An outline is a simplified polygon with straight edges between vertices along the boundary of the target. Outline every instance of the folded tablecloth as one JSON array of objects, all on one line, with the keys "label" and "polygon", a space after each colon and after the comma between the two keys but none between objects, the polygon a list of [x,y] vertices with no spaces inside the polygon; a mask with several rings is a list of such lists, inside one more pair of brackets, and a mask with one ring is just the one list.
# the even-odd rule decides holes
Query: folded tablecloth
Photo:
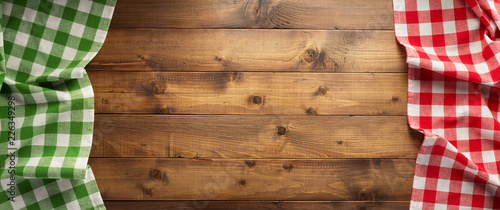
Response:
[{"label": "folded tablecloth", "polygon": [[50,1],[40,0],[2,0],[1,4],[2,10],[2,29],[0,37],[0,161],[4,164],[0,171],[1,178],[0,209],[104,209],[103,203],[91,170],[87,165],[92,140],[94,113],[93,91],[88,77],[84,68],[97,53],[105,39],[113,12],[116,0],[54,0]]},{"label": "folded tablecloth", "polygon": [[487,0],[394,0],[394,12],[395,30],[398,41],[405,46],[407,54],[409,87],[408,92],[408,120],[411,127],[423,132],[425,137],[416,161],[414,180],[410,209],[500,209],[499,171],[500,167],[500,125],[499,121],[500,97],[500,42],[496,40],[500,35],[500,2]]}]

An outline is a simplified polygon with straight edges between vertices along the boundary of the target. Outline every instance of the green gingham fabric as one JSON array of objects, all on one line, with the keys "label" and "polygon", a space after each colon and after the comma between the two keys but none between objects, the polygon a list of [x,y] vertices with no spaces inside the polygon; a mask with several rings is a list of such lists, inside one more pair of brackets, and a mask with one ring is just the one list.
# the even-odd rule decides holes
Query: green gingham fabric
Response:
[{"label": "green gingham fabric", "polygon": [[1,2],[2,12],[2,30],[0,34],[0,73],[0,161],[4,164],[0,169],[1,180],[0,209],[103,209],[104,206],[91,170],[87,165],[92,140],[94,113],[94,94],[88,77],[84,68],[97,53],[105,39],[116,0],[54,0],[50,1],[38,0],[5,0]]},{"label": "green gingham fabric", "polygon": [[[15,178],[17,182],[16,184],[20,190],[19,195],[14,198],[15,202],[9,201],[7,195],[0,195],[0,199],[7,200],[0,204],[0,209],[67,209],[105,209],[104,205],[92,172],[90,168],[87,169],[87,178],[83,180],[55,179],[27,179],[20,177]],[[2,179],[2,186],[6,184]]]}]

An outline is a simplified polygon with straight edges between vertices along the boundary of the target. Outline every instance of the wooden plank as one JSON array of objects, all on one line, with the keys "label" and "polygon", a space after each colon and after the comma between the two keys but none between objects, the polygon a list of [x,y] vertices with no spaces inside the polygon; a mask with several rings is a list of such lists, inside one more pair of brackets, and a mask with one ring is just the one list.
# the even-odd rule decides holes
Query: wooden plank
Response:
[{"label": "wooden plank", "polygon": [[392,31],[338,31],[310,30],[203,30],[189,29],[111,29],[103,46],[99,53],[87,67],[88,70],[149,70],[180,71],[297,71],[328,72],[407,72],[404,47],[399,46]]},{"label": "wooden plank", "polygon": [[406,115],[407,75],[399,73],[339,73],[335,74],[321,73],[273,73],[251,72],[176,72],[172,73],[156,72],[131,72],[97,71],[88,73],[95,92],[95,104],[96,113],[188,114],[269,114],[292,115]]},{"label": "wooden plank", "polygon": [[110,210],[116,209],[121,210],[152,209],[179,209],[186,210],[203,209],[207,210],[226,209],[245,209],[249,210],[258,209],[294,210],[298,209],[307,210],[330,209],[338,210],[350,209],[367,210],[365,209],[376,210],[407,210],[409,207],[409,202],[405,201],[393,201],[385,202],[381,201],[375,202],[354,202],[350,201],[346,202],[338,201],[262,201],[104,201],[106,208]]},{"label": "wooden plank", "polygon": [[197,158],[415,158],[423,139],[422,135],[408,127],[404,116],[386,117],[312,116],[258,116],[176,115],[169,116],[115,115],[104,115],[96,114],[94,136],[91,157],[174,157]]},{"label": "wooden plank", "polygon": [[294,0],[171,0],[167,1],[161,0],[121,0],[117,3],[111,27],[141,27],[164,28],[269,28],[318,29],[393,29],[392,0],[374,0],[368,1],[358,0],[343,1],[313,0],[306,1]]},{"label": "wooden plank", "polygon": [[253,200],[284,200],[319,201],[323,200],[340,201],[408,201],[410,197],[415,160],[411,159],[245,159],[195,159],[173,158],[91,158],[89,164],[93,169],[96,179],[102,195],[105,200]]}]

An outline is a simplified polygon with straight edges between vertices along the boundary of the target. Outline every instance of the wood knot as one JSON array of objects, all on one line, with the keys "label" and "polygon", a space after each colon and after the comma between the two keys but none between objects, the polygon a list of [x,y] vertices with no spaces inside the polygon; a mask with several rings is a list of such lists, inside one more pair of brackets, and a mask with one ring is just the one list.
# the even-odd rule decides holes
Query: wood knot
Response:
[{"label": "wood knot", "polygon": [[170,107],[168,107],[164,109],[160,109],[160,114],[165,114],[163,115],[172,114],[175,110],[175,109]]},{"label": "wood knot", "polygon": [[285,171],[288,172],[293,171],[291,170],[295,167],[291,164],[283,164],[283,166],[282,166]]},{"label": "wood knot", "polygon": [[[312,49],[311,48],[304,51],[301,56],[302,60],[306,65],[309,70],[315,70],[322,71],[326,69],[327,67],[325,60],[328,60],[326,53],[321,51],[316,48]],[[338,67],[335,62],[331,59],[329,59],[332,63],[334,66],[334,70],[336,71]]]},{"label": "wood knot", "polygon": [[367,207],[363,205],[361,206],[360,206],[356,209],[361,210],[367,210]]},{"label": "wood knot", "polygon": [[228,81],[240,81],[242,79],[240,74],[242,73],[237,72],[233,72],[231,73],[227,73],[226,76]]},{"label": "wood knot", "polygon": [[244,10],[245,10],[245,16],[256,24],[257,24],[265,20],[267,13],[267,5],[264,0],[251,0],[246,3]]},{"label": "wood knot", "polygon": [[246,180],[239,180],[238,183],[243,186],[247,185],[246,184]]},{"label": "wood knot", "polygon": [[151,196],[152,194],[152,189],[151,188],[148,188],[144,189],[144,194],[148,196]]},{"label": "wood knot", "polygon": [[258,96],[251,96],[250,98],[250,102],[253,104],[259,105],[263,103],[263,101],[262,97]]},{"label": "wood knot", "polygon": [[157,180],[161,180],[162,176],[162,175],[161,171],[157,169],[154,169],[150,171],[150,177],[153,179]]},{"label": "wood knot", "polygon": [[310,107],[306,110],[306,114],[311,115],[317,115],[317,111],[315,110],[313,109],[315,108]]},{"label": "wood knot", "polygon": [[283,135],[287,133],[287,129],[285,127],[281,126],[279,126],[277,130],[277,131],[279,135]]},{"label": "wood knot", "polygon": [[255,161],[251,160],[253,161],[245,160],[244,162],[248,167],[253,168],[254,168],[256,164]]},{"label": "wood knot", "polygon": [[151,170],[149,175],[151,179],[161,182],[163,182],[163,184],[168,184],[169,182],[167,175],[163,172],[157,169],[152,169],[154,170]]},{"label": "wood knot", "polygon": [[156,94],[160,94],[165,93],[165,87],[160,84],[158,83],[160,82],[154,81],[153,82],[152,81],[150,85],[151,87],[151,91]]},{"label": "wood knot", "polygon": [[400,98],[396,96],[393,96],[391,99],[392,103],[395,103],[400,101]]},{"label": "wood knot", "polygon": [[318,50],[312,49],[308,49],[304,51],[303,56],[304,61],[309,62],[307,63],[312,63],[318,59],[319,55],[320,54],[316,51]]},{"label": "wood knot", "polygon": [[373,200],[373,198],[374,196],[367,192],[361,192],[359,195],[359,199],[363,201]]},{"label": "wood knot", "polygon": [[102,98],[101,100],[102,104],[108,104],[108,99],[106,98]]},{"label": "wood knot", "polygon": [[232,61],[232,59],[228,57],[220,56],[216,56],[215,55],[214,60],[217,61],[222,64],[222,65],[225,71],[226,68],[227,69]]},{"label": "wood knot", "polygon": [[337,141],[336,143],[339,145],[343,145],[343,141]]},{"label": "wood knot", "polygon": [[320,86],[317,91],[317,95],[326,95],[327,91],[328,90],[324,87]]}]

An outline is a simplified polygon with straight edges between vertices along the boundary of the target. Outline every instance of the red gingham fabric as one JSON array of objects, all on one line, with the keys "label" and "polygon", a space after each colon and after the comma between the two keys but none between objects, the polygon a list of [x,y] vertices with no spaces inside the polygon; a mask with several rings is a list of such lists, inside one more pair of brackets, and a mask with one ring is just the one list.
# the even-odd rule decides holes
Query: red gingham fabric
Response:
[{"label": "red gingham fabric", "polygon": [[499,120],[500,94],[500,41],[495,40],[500,36],[500,0],[490,1],[484,0],[394,0],[394,12],[395,30],[397,39],[406,49],[407,55],[409,87],[408,92],[408,121],[411,127],[424,133],[425,138],[417,157],[410,209],[500,209],[500,124]]}]

